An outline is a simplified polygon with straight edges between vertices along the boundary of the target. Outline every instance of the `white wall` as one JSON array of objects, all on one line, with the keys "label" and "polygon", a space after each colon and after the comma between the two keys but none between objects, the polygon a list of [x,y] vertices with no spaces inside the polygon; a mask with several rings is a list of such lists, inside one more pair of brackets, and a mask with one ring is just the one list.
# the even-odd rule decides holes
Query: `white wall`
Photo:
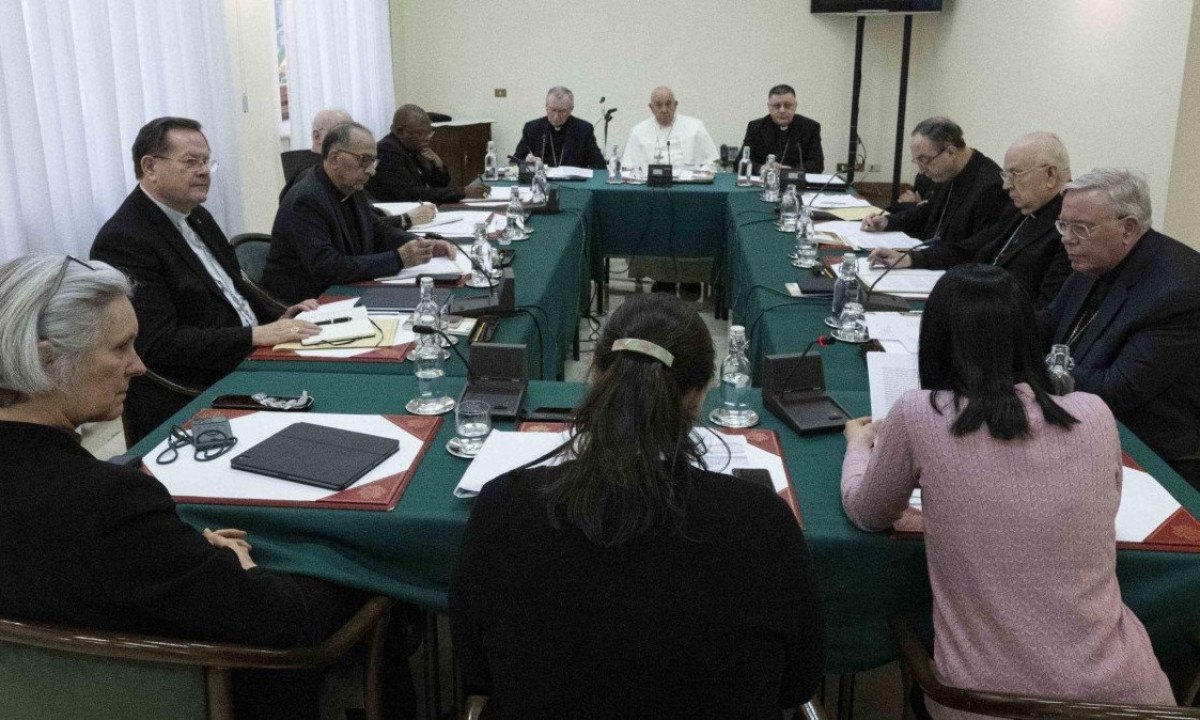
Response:
[{"label": "white wall", "polygon": [[[220,162],[240,162],[243,182],[241,197],[244,205],[245,228],[225,228],[229,237],[238,232],[270,232],[278,205],[278,194],[284,183],[280,155],[279,120],[280,116],[276,62],[274,2],[270,0],[225,0],[232,71],[237,95],[238,125],[242,150],[240,159],[221,157]],[[213,182],[222,182],[222,175],[218,172]]]},{"label": "white wall", "polygon": [[1200,214],[1196,210],[1196,199],[1200,197],[1200,2],[1193,9],[1185,75],[1183,81],[1174,154],[1176,161],[1172,166],[1171,177],[1164,230],[1174,237],[1200,249]]},{"label": "white wall", "polygon": [[[598,2],[531,0],[392,0],[396,99],[455,115],[493,118],[497,144],[510,153],[524,122],[541,114],[546,88],[561,82],[576,92],[576,114],[594,122],[601,94],[619,109],[609,139],[622,145],[630,125],[647,116],[648,95],[656,84],[673,86],[682,112],[704,119],[717,143],[739,143],[746,121],[765,114],[765,93],[772,84],[788,81],[801,91],[801,112],[821,121],[828,168],[846,155],[854,41],[854,18],[810,15],[807,0],[608,0]],[[964,126],[969,142],[999,162],[1011,139],[1034,128],[1058,131],[1069,147],[1077,173],[1101,164],[1129,165],[1145,171],[1152,187],[1156,223],[1163,221],[1193,0],[948,0],[942,15],[915,17],[907,126],[931,114],[948,114]],[[868,163],[881,165],[881,173],[859,179],[890,180],[901,45],[900,18],[868,18],[859,132],[867,143]],[[508,88],[508,98],[493,98],[496,87]],[[906,179],[913,174],[904,149]]]}]

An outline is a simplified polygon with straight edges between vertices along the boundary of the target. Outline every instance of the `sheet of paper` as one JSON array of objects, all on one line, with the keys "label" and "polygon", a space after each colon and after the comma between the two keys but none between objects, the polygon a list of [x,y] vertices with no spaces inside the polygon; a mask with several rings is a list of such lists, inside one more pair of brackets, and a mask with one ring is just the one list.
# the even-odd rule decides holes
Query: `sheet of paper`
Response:
[{"label": "sheet of paper", "polygon": [[359,299],[357,296],[348,299],[322,304],[315,310],[301,312],[296,315],[296,319],[317,323],[338,318],[352,316],[352,310],[356,305]]},{"label": "sheet of paper", "polygon": [[379,331],[369,318],[365,307],[358,306],[350,309],[349,314],[349,320],[341,322],[334,322],[321,326],[321,332],[317,335],[305,338],[301,341],[302,345],[313,345],[330,342],[338,342],[366,338],[376,337]]},{"label": "sheet of paper", "polygon": [[461,213],[455,212],[447,212],[438,214],[431,222],[413,226],[408,230],[415,233],[434,230],[439,227],[454,223],[462,219]]},{"label": "sheet of paper", "polygon": [[919,348],[919,336],[921,317],[920,313],[896,312],[866,312],[865,317],[871,339],[882,341],[890,341],[899,343],[904,352],[917,353]]},{"label": "sheet of paper", "polygon": [[145,458],[146,465],[157,479],[176,497],[210,497],[267,500],[313,501],[332,495],[335,491],[234,469],[230,465],[233,458],[293,423],[304,422],[397,439],[401,443],[398,451],[351,486],[356,487],[408,470],[421,448],[420,440],[379,415],[268,412],[264,411],[230,419],[231,430],[238,439],[237,445],[225,455],[215,460],[204,462],[195,461],[192,447],[180,448],[178,460],[168,465],[159,465],[154,460],[167,446],[166,440],[158,444]]},{"label": "sheet of paper", "polygon": [[390,202],[388,203],[374,203],[374,207],[381,209],[390,216],[395,216],[403,214],[421,205],[421,202]]},{"label": "sheet of paper", "polygon": [[[510,198],[511,192],[511,186],[491,186],[489,192],[489,198],[494,201],[499,200],[506,201]],[[522,187],[519,191],[519,197],[523,203],[530,202],[532,198],[532,189]]]},{"label": "sheet of paper", "polygon": [[563,165],[558,167],[550,167],[546,168],[546,175],[548,179],[588,179],[592,178],[594,173],[593,169],[580,167]]},{"label": "sheet of paper", "polygon": [[[473,237],[475,224],[481,222],[489,222],[493,212],[484,210],[470,210],[444,214],[453,217],[452,221],[444,223],[436,227],[428,227],[428,232],[433,232],[448,237]],[[418,228],[412,231],[417,234],[422,234],[423,230]]]},{"label": "sheet of paper", "polygon": [[827,191],[819,194],[815,191],[802,193],[802,202],[806,205],[817,208],[855,208],[870,207],[869,201],[846,193],[832,192]]},{"label": "sheet of paper", "polygon": [[827,182],[829,188],[833,188],[840,189],[845,187],[846,182],[842,179],[830,174],[816,173],[805,173],[806,183],[810,185],[824,186]]},{"label": "sheet of paper", "polygon": [[[568,432],[517,432],[492,430],[480,452],[468,467],[454,491],[456,497],[474,497],[492,479],[534,460],[562,445],[568,438]],[[694,432],[703,443],[706,451],[704,457],[708,470],[728,474],[739,468],[765,469],[769,472],[777,492],[787,488],[787,478],[782,459],[778,456],[749,444],[744,436],[719,434],[706,427],[695,427]],[[565,458],[558,456],[538,465],[559,465]]]},{"label": "sheet of paper", "polygon": [[885,268],[872,268],[867,258],[861,256],[858,260],[857,274],[861,282],[868,287],[873,287],[873,292],[891,293],[911,297],[927,297],[938,280],[944,275],[944,271],[916,269],[893,269],[884,276]]},{"label": "sheet of paper", "polygon": [[412,284],[412,280],[421,275],[447,275],[452,273],[467,274],[471,272],[470,260],[460,251],[454,260],[441,256],[433,257],[429,262],[409,268],[404,268],[396,275],[376,279],[381,283],[390,284]]},{"label": "sheet of paper", "polygon": [[851,221],[830,221],[818,224],[815,229],[819,231],[826,231],[834,233],[857,250],[868,250],[881,247],[896,249],[907,249],[916,246],[920,241],[902,232],[868,232],[861,230],[861,222]]},{"label": "sheet of paper", "polygon": [[918,356],[914,354],[883,352],[866,353],[871,406],[871,418],[877,421],[886,417],[893,404],[906,392],[920,387],[918,367]]},{"label": "sheet of paper", "polygon": [[1139,542],[1143,541],[1169,518],[1180,507],[1180,503],[1152,476],[1143,471],[1125,467],[1123,471],[1122,493],[1115,521],[1116,541]]}]

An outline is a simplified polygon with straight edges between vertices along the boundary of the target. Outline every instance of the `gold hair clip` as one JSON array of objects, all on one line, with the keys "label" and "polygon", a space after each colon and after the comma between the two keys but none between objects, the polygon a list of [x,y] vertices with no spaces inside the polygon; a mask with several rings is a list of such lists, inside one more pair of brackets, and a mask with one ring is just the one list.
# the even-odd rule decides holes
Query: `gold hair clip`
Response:
[{"label": "gold hair clip", "polygon": [[634,338],[622,338],[613,342],[612,347],[613,351],[628,351],[646,355],[660,361],[668,367],[672,367],[674,358],[672,354],[660,346],[647,340]]}]

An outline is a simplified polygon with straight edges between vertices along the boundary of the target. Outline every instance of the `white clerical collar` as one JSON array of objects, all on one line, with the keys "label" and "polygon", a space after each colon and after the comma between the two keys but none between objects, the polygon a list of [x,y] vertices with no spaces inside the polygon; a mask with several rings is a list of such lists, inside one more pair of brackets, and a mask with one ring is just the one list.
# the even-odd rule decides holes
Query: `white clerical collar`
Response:
[{"label": "white clerical collar", "polygon": [[165,204],[158,199],[150,192],[143,187],[142,190],[147,197],[166,214],[173,225],[177,226],[189,217],[191,213],[183,213]]}]

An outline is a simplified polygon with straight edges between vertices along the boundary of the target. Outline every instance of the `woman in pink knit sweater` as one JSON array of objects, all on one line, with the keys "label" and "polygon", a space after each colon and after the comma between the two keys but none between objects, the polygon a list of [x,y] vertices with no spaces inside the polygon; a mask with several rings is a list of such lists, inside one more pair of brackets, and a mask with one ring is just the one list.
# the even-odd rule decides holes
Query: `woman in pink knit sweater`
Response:
[{"label": "woman in pink knit sweater", "polygon": [[[1047,371],[1039,354],[1033,310],[1023,290],[1007,273],[991,266],[971,265],[950,270],[936,285],[925,308],[920,335],[919,371],[922,389],[906,392],[880,424],[865,418],[848,423],[841,487],[844,510],[855,525],[869,531],[886,530],[902,513],[914,488],[921,488],[928,568],[933,592],[934,658],[939,677],[954,686],[1054,697],[1141,704],[1174,704],[1170,687],[1155,658],[1143,625],[1122,602],[1115,572],[1115,518],[1121,490],[1120,448],[1114,417],[1098,396],[1078,392],[1052,398]],[[934,718],[973,717],[929,703]]]}]

